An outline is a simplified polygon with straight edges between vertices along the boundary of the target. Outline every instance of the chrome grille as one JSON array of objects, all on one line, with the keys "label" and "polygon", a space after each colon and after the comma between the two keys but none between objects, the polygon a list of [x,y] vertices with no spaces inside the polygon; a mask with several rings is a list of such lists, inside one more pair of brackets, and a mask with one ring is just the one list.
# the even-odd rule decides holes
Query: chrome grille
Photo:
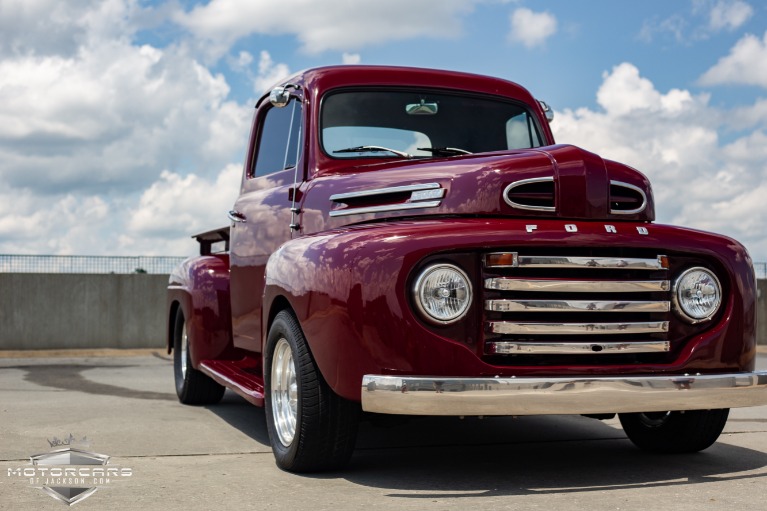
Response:
[{"label": "chrome grille", "polygon": [[492,252],[484,255],[485,355],[585,355],[656,354],[670,351],[669,340],[670,282],[667,278],[669,264],[667,256],[647,258],[535,255],[527,255],[514,252]]}]

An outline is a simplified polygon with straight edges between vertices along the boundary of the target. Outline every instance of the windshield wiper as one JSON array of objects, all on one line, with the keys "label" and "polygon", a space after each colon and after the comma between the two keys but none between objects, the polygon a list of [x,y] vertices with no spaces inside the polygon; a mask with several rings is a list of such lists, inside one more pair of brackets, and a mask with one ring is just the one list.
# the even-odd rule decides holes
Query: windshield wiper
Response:
[{"label": "windshield wiper", "polygon": [[341,153],[364,152],[389,152],[398,156],[405,158],[412,158],[412,155],[406,152],[401,151],[380,146],[368,145],[362,145],[364,146],[359,146],[337,150],[334,150],[333,153]]},{"label": "windshield wiper", "polygon": [[441,156],[468,155],[473,153],[469,151],[460,148],[446,147],[417,147],[418,150],[431,152],[433,154]]}]

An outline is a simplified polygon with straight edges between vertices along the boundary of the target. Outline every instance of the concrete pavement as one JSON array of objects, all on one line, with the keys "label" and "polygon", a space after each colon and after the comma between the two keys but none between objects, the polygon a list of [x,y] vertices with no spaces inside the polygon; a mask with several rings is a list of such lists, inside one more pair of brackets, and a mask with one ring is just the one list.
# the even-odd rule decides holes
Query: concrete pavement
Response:
[{"label": "concrete pavement", "polygon": [[[78,504],[78,509],[151,510],[267,509],[356,510],[362,508],[388,510],[503,509],[613,510],[654,509],[689,510],[713,509],[764,510],[767,491],[767,407],[733,411],[721,441],[702,453],[677,456],[648,455],[633,448],[615,420],[604,422],[573,416],[470,419],[444,418],[419,418],[380,425],[363,422],[352,464],[343,472],[309,476],[292,475],[276,469],[268,444],[263,412],[229,392],[221,404],[202,408],[179,405],[174,394],[171,361],[163,352],[138,351],[128,356],[61,358],[0,358],[0,509],[18,510],[67,508],[15,473],[29,466],[29,456],[52,450],[48,440],[87,437],[87,450],[112,456],[109,466],[130,468],[132,476],[98,486],[97,492]],[[767,368],[767,356],[760,355],[760,367]]]}]

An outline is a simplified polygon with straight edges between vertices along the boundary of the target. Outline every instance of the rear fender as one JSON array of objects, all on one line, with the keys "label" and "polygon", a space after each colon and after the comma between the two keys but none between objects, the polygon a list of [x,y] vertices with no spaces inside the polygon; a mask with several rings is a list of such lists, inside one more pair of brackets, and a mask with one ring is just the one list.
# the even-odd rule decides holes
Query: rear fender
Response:
[{"label": "rear fender", "polygon": [[242,356],[241,352],[233,347],[231,328],[231,315],[229,291],[229,273],[228,254],[219,254],[189,258],[174,270],[169,279],[167,305],[168,316],[167,331],[167,344],[168,354],[173,350],[173,334],[177,313],[182,312],[186,321],[192,365],[196,368],[201,360],[212,359],[233,359]]}]

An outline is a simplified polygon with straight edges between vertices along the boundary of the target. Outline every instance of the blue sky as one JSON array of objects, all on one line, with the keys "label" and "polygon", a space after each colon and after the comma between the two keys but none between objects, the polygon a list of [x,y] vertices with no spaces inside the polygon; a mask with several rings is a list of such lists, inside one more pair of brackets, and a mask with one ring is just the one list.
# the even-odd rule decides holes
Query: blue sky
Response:
[{"label": "blue sky", "polygon": [[[767,26],[767,6],[754,4],[751,8],[752,14],[736,29],[711,30],[709,6],[715,6],[716,2],[657,1],[625,2],[610,0],[594,0],[583,2],[562,0],[545,2],[478,2],[462,17],[461,32],[452,36],[423,37],[350,47],[348,53],[358,53],[363,63],[434,67],[487,74],[517,81],[559,107],[596,107],[595,92],[602,81],[602,73],[623,62],[632,62],[662,90],[681,87],[695,91],[703,90],[697,83],[698,79],[746,33],[763,34]],[[275,61],[289,63],[292,70],[342,62],[338,51],[329,50],[316,54],[307,52],[294,36],[275,36],[255,34],[238,41],[232,48],[233,53],[266,49]],[[511,13],[526,6],[535,12],[551,14],[557,21],[557,31],[532,48],[509,40]],[[726,104],[745,102],[745,98],[753,99],[760,91],[755,87],[727,87],[717,91],[718,100]],[[252,83],[232,77],[230,82],[235,93],[248,95]],[[215,68],[230,77],[229,69],[222,63]]]},{"label": "blue sky", "polygon": [[225,213],[234,201],[254,100],[274,81],[300,69],[331,64],[385,64],[442,68],[497,76],[519,82],[556,109],[553,131],[559,142],[572,143],[637,167],[653,180],[659,221],[724,233],[745,243],[756,260],[767,261],[767,228],[763,206],[767,191],[767,4],[753,0],[606,1],[458,0],[294,0],[288,4],[270,1],[0,0],[0,237],[0,253],[43,254],[184,255],[196,250],[188,235],[226,224]]}]

